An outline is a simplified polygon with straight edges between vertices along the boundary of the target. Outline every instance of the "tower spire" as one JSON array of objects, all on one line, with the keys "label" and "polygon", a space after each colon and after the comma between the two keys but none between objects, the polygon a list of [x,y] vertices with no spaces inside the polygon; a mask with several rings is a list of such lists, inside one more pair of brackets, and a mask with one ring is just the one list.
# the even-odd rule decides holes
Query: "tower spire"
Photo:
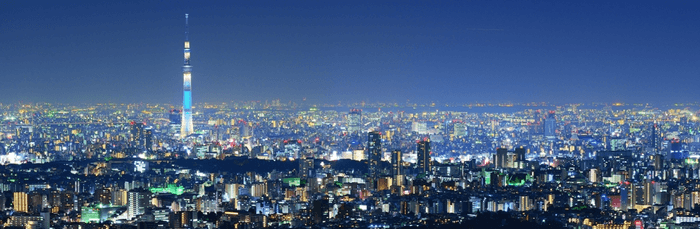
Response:
[{"label": "tower spire", "polygon": [[190,44],[188,34],[189,36],[188,19],[188,14],[185,14],[186,24],[185,34],[184,49],[184,65],[182,69],[183,71],[183,105],[182,120],[180,137],[184,138],[193,133],[194,133],[192,117],[192,105],[191,82],[191,73],[192,67],[190,64]]}]

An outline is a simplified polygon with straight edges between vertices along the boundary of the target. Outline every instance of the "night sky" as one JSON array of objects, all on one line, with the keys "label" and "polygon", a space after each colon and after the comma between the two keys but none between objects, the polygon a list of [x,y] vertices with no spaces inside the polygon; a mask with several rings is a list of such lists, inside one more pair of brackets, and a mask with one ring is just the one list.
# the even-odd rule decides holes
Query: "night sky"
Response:
[{"label": "night sky", "polygon": [[193,72],[192,83],[194,103],[276,99],[325,103],[350,102],[516,102],[593,102],[666,103],[699,101],[700,88],[700,1],[299,1],[219,1],[203,3],[198,1],[25,1],[8,0],[0,3],[0,66],[1,70],[0,102],[42,102],[87,103],[115,102],[182,103],[182,49],[184,37],[184,14],[189,13]]}]

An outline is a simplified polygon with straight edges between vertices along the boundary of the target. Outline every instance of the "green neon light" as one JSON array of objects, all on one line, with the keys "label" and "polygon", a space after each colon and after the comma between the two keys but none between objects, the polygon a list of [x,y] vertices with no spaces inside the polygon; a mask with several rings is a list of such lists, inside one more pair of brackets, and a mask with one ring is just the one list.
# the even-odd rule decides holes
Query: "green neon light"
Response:
[{"label": "green neon light", "polygon": [[156,187],[149,188],[149,191],[153,193],[169,193],[177,195],[182,195],[184,192],[184,187],[182,186],[178,186],[174,184],[169,184],[165,187],[158,188]]},{"label": "green neon light", "polygon": [[100,209],[89,207],[82,207],[81,216],[81,222],[87,223],[94,222],[100,222]]},{"label": "green neon light", "polygon": [[287,183],[289,186],[296,187],[301,186],[301,179],[299,178],[283,178],[283,183]]}]

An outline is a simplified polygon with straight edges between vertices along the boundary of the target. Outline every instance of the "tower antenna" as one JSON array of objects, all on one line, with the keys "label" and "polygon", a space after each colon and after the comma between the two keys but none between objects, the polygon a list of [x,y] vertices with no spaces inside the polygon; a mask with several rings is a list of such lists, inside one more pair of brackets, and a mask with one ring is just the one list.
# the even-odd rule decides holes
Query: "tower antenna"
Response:
[{"label": "tower antenna", "polygon": [[188,14],[185,14],[186,23],[185,32],[185,40],[188,41],[189,39],[189,33],[188,18]]}]

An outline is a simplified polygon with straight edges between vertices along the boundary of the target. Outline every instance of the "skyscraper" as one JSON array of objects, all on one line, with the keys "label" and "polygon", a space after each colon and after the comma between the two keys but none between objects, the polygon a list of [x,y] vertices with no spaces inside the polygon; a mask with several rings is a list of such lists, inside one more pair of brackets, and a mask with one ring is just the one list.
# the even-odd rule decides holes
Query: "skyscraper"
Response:
[{"label": "skyscraper", "polygon": [[308,178],[310,173],[314,168],[314,159],[312,158],[308,158],[300,160],[299,164],[300,166],[299,172],[300,178],[305,179],[307,179]]},{"label": "skyscraper", "polygon": [[657,125],[655,122],[652,126],[650,139],[652,151],[655,152],[656,152],[656,131]]},{"label": "skyscraper", "polygon": [[19,212],[25,212],[23,213],[29,212],[28,196],[27,193],[23,192],[14,192],[13,195],[13,203],[14,211]]},{"label": "skyscraper", "polygon": [[401,151],[399,150],[393,150],[392,153],[391,163],[392,167],[392,173],[394,177],[394,183],[393,185],[399,186],[403,185],[403,168],[402,163],[403,165],[402,156],[403,156]]},{"label": "skyscraper", "polygon": [[368,154],[370,177],[376,180],[379,175],[379,164],[381,160],[382,155],[381,142],[381,133],[376,131],[368,133]]},{"label": "skyscraper", "polygon": [[425,139],[426,140],[420,141],[417,144],[417,162],[418,172],[423,173],[428,176],[431,172],[431,163],[430,148],[430,144],[429,140]]},{"label": "skyscraper", "polygon": [[132,121],[130,124],[131,126],[131,131],[130,129],[131,137],[131,142],[132,146],[137,147],[142,147],[146,145],[143,143],[144,137],[144,131],[145,123],[135,122]]},{"label": "skyscraper", "polygon": [[171,109],[169,115],[169,122],[170,120],[169,127],[169,133],[172,134],[179,134],[181,130],[182,119],[182,115],[180,110],[175,109]]},{"label": "skyscraper", "polygon": [[555,133],[556,125],[555,113],[554,111],[550,111],[548,116],[545,120],[545,126],[544,124],[545,130],[545,137],[550,140],[554,140],[556,137]]},{"label": "skyscraper", "polygon": [[497,151],[495,155],[494,156],[494,164],[495,168],[505,168],[507,163],[508,150],[505,148],[497,148]]},{"label": "skyscraper", "polygon": [[193,128],[192,113],[191,104],[192,106],[191,89],[191,70],[192,68],[190,64],[190,45],[189,41],[188,20],[188,14],[185,15],[186,21],[186,30],[185,35],[184,50],[183,83],[183,105],[181,133],[180,137],[182,138],[186,137],[194,132]]},{"label": "skyscraper", "polygon": [[143,132],[143,140],[142,142],[146,150],[150,152],[153,148],[153,127],[147,127]]},{"label": "skyscraper", "polygon": [[354,133],[358,133],[362,130],[361,129],[362,109],[351,109],[348,115],[348,123],[347,121],[348,128],[347,126],[348,133],[352,134]]},{"label": "skyscraper", "polygon": [[127,215],[129,219],[133,218],[144,213],[146,208],[148,204],[148,192],[144,189],[133,189],[127,193],[127,199]]},{"label": "skyscraper", "polygon": [[397,175],[403,175],[403,171],[402,162],[403,164],[402,158],[402,154],[401,150],[393,150],[392,153],[392,157],[391,161],[392,167],[392,174],[396,176]]}]

